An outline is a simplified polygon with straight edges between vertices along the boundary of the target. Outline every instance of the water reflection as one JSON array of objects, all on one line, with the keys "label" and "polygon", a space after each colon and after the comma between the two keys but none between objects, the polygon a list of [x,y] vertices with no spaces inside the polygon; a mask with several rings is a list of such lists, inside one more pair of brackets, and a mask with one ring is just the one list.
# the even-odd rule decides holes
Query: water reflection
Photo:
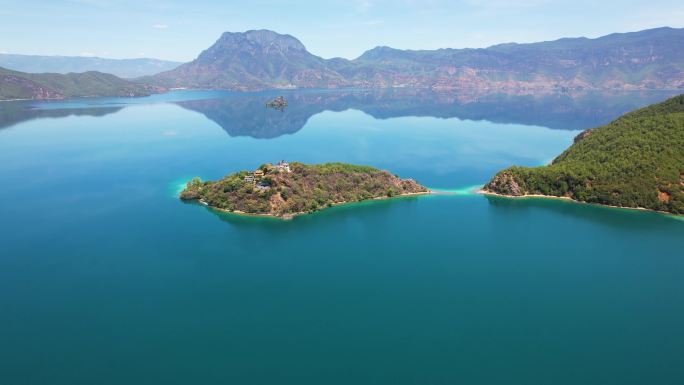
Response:
[{"label": "water reflection", "polygon": [[[582,219],[587,225],[600,224],[607,227],[631,231],[642,235],[651,231],[658,233],[663,232],[663,222],[676,222],[678,217],[654,212],[614,208],[549,198],[509,198],[485,195],[494,215],[500,216],[499,221],[507,223],[503,217],[523,215],[533,215],[529,209],[541,210],[564,217],[572,217],[569,219]],[[669,225],[668,229],[674,228]]]},{"label": "water reflection", "polygon": [[283,112],[264,108],[265,99],[263,95],[253,96],[235,96],[219,99],[178,102],[180,106],[201,113],[219,125],[231,136],[248,136],[256,138],[271,138],[294,133],[302,129],[310,117],[324,111],[343,111],[349,109],[360,110],[377,119],[414,116],[491,121],[497,123],[509,123],[541,126],[553,129],[576,130],[588,128],[604,124],[628,111],[666,99],[672,94],[665,92],[637,93],[584,93],[578,94],[556,93],[529,95],[496,94],[474,95],[467,93],[438,93],[424,90],[400,89],[396,90],[329,92],[309,92],[287,93],[289,105]]},{"label": "water reflection", "polygon": [[115,107],[114,106],[100,107],[81,107],[58,109],[49,109],[35,108],[31,104],[24,102],[5,102],[0,104],[0,129],[7,128],[22,122],[36,119],[53,118],[61,118],[71,116],[87,116],[100,117],[118,112],[125,107],[121,106]]},{"label": "water reflection", "polygon": [[[75,115],[102,116],[116,112],[127,106],[148,103],[173,103],[189,110],[199,112],[220,126],[231,136],[244,136],[266,139],[295,133],[304,127],[309,118],[324,111],[360,110],[377,119],[414,116],[464,119],[541,126],[553,129],[568,130],[584,129],[604,124],[628,111],[666,99],[675,93],[662,91],[644,92],[512,94],[459,92],[441,93],[427,90],[405,89],[390,90],[298,91],[252,93],[180,91],[148,98],[124,99],[104,99],[99,103],[74,100],[62,103],[12,102],[0,103],[0,128],[5,128],[24,121],[40,118],[56,118]],[[279,94],[284,94],[290,105],[283,111],[265,108],[266,101]]]},{"label": "water reflection", "polygon": [[292,134],[302,129],[310,117],[325,110],[323,106],[310,98],[296,94],[288,97],[289,107],[282,110],[271,109],[265,106],[266,99],[262,96],[255,96],[233,97],[218,99],[186,101],[175,103],[186,109],[199,112],[222,127],[231,137],[242,136],[264,139],[273,138],[288,134]]}]

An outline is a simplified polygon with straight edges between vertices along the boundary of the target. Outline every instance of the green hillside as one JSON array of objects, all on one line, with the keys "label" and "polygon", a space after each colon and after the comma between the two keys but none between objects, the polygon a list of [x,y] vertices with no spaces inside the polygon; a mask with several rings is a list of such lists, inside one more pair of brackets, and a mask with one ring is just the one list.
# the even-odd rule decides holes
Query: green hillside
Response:
[{"label": "green hillside", "polygon": [[585,131],[576,138],[574,144],[554,160],[550,165],[536,168],[514,167],[499,172],[485,187],[485,191],[514,196],[537,194],[569,197],[579,201],[626,207],[641,207],[684,215],[684,93],[664,102],[631,112],[604,126]]},{"label": "green hillside", "polygon": [[74,73],[64,74],[48,73],[34,74],[15,71],[0,68],[0,100],[21,99],[60,99],[74,97],[119,96],[144,96],[150,94],[151,89],[147,86],[131,82],[112,75],[93,71],[82,73]]}]

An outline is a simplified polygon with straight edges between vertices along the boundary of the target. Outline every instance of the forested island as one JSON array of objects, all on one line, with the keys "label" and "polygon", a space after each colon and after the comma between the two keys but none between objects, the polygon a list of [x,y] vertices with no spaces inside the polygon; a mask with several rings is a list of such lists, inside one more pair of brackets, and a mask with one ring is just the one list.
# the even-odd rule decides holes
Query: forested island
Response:
[{"label": "forested island", "polygon": [[606,125],[584,131],[575,138],[575,143],[547,166],[539,167],[512,167],[499,172],[483,187],[483,192],[512,196],[542,195],[569,198],[577,201],[630,208],[641,208],[677,214],[684,214],[684,93],[658,104],[653,105],[628,113]]},{"label": "forested island", "polygon": [[427,188],[410,179],[402,179],[386,171],[367,166],[363,166],[340,163],[330,163],[309,165],[297,162],[289,163],[282,161],[276,164],[264,164],[253,172],[243,171],[231,174],[217,181],[201,181],[198,177],[191,180],[180,194],[180,199],[188,201],[196,200],[210,207],[228,212],[270,216],[282,218],[290,218],[296,215],[313,212],[334,205],[360,201],[430,193]]}]

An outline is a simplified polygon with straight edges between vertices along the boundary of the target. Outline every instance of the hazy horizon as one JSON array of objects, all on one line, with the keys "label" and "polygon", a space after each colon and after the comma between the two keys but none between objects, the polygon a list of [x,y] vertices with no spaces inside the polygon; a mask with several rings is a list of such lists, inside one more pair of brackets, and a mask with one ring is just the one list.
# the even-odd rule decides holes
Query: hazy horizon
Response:
[{"label": "hazy horizon", "polygon": [[684,28],[684,9],[675,1],[655,0],[646,4],[634,0],[609,2],[527,0],[512,4],[500,1],[467,0],[450,2],[438,0],[432,1],[334,1],[323,4],[308,1],[294,2],[256,1],[251,4],[221,3],[209,0],[201,0],[190,3],[172,0],[155,1],[142,4],[133,1],[89,0],[63,0],[59,1],[36,1],[36,7],[27,7],[25,2],[13,1],[5,2],[0,13],[4,20],[0,27],[0,33],[13,39],[0,40],[0,53],[31,55],[90,56],[119,59],[150,58],[186,62],[191,60],[216,41],[224,31],[239,32],[256,29],[267,29],[296,37],[314,54],[324,58],[341,57],[352,59],[375,46],[388,46],[400,49],[479,48],[510,42],[527,43],[570,37],[595,38],[613,33],[621,33],[661,27]]}]

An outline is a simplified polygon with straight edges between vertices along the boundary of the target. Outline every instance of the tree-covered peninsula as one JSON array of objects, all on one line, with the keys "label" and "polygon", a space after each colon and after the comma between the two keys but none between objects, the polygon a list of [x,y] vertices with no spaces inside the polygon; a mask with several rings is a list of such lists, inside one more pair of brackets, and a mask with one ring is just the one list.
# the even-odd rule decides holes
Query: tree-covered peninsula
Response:
[{"label": "tree-covered peninsula", "polygon": [[203,182],[198,177],[190,181],[180,195],[181,200],[197,200],[206,205],[223,211],[288,218],[300,214],[312,212],[338,204],[367,200],[428,193],[429,190],[410,179],[402,179],[388,172],[371,167],[339,163],[332,163],[309,165],[297,162],[280,162],[276,164],[264,164],[253,172],[242,171],[228,175],[221,180]]},{"label": "tree-covered peninsula", "polygon": [[659,104],[653,105],[628,113],[606,125],[585,131],[575,138],[575,143],[547,166],[531,168],[525,167],[512,167],[499,172],[482,190],[488,192],[511,196],[540,195],[566,197],[577,201],[632,208],[643,208],[684,215],[684,93]]}]

